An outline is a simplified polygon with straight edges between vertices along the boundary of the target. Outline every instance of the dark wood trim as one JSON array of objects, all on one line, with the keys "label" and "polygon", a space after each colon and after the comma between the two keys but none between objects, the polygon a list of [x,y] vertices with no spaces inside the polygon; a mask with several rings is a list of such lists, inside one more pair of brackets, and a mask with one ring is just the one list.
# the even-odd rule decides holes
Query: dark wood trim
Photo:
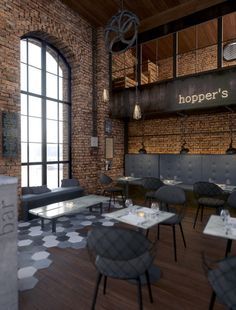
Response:
[{"label": "dark wood trim", "polygon": [[200,11],[189,15],[171,22],[165,24],[157,27],[150,30],[139,33],[138,38],[138,42],[139,44],[170,34],[181,30],[207,21],[230,13],[236,11],[236,1],[232,0],[229,0],[224,2],[206,9]]},{"label": "dark wood trim", "polygon": [[222,67],[222,36],[223,38],[222,30],[223,32],[222,23],[222,17],[220,17],[219,16],[218,21],[217,28],[218,26],[217,32],[218,30],[217,37],[218,35],[217,42],[217,50],[218,48],[217,55],[217,67],[218,69]]}]

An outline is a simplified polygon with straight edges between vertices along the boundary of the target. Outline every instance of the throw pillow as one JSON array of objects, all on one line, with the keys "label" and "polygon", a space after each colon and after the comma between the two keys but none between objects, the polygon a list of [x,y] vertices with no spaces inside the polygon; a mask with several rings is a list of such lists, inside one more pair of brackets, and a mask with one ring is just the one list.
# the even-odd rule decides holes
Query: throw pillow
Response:
[{"label": "throw pillow", "polygon": [[41,185],[43,186],[35,186],[31,187],[31,193],[34,194],[40,194],[50,192],[52,191],[48,188],[47,187],[46,185]]},{"label": "throw pillow", "polygon": [[79,186],[79,181],[77,179],[73,179],[73,178],[71,179],[65,179],[61,180],[61,187],[68,187]]}]

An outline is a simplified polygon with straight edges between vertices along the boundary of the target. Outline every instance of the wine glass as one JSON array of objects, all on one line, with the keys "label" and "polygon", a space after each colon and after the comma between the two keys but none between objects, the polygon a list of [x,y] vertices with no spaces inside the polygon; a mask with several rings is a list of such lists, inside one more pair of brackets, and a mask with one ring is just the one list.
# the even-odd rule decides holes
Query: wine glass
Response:
[{"label": "wine glass", "polygon": [[226,211],[228,211],[226,209],[222,209],[220,213],[220,217],[224,223],[227,213]]},{"label": "wine glass", "polygon": [[126,199],[125,201],[125,205],[127,208],[132,206],[133,204],[132,199]]}]

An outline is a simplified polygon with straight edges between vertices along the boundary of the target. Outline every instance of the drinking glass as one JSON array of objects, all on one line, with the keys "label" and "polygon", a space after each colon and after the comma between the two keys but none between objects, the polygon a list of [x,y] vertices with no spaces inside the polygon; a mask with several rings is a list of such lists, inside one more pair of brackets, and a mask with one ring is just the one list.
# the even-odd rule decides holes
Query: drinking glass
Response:
[{"label": "drinking glass", "polygon": [[132,199],[126,199],[125,201],[125,205],[127,208],[132,206],[133,204]]},{"label": "drinking glass", "polygon": [[227,212],[225,212],[229,210],[223,209],[222,209],[220,213],[220,216],[223,222],[224,222],[227,214]]},{"label": "drinking glass", "polygon": [[226,231],[226,234],[230,233],[231,226],[230,215],[229,211],[227,210],[225,210],[225,218],[224,222]]},{"label": "drinking glass", "polygon": [[152,202],[151,205],[151,209],[156,213],[154,214],[159,214],[160,210],[159,205],[157,202]]}]

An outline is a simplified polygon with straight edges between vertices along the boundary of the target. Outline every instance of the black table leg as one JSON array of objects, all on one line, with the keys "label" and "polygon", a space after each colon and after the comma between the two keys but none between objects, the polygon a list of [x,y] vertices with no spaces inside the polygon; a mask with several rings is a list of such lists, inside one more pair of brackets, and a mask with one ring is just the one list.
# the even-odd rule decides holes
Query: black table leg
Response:
[{"label": "black table leg", "polygon": [[41,218],[41,230],[44,230],[44,218]]},{"label": "black table leg", "polygon": [[52,219],[52,232],[55,233],[56,233],[56,219]]},{"label": "black table leg", "polygon": [[226,257],[229,255],[227,254],[231,252],[232,240],[232,239],[228,239],[227,242],[226,250],[225,254],[225,258]]}]

